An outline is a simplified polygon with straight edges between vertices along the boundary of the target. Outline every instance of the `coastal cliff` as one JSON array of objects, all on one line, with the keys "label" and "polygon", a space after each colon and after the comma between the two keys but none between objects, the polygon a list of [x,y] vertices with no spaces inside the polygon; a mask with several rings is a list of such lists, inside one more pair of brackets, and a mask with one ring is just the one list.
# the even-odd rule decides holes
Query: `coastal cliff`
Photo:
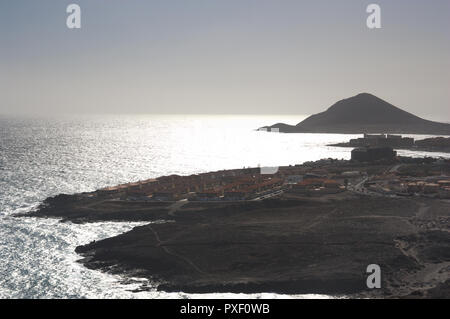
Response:
[{"label": "coastal cliff", "polygon": [[355,96],[340,101],[336,103],[323,112],[311,116],[294,126],[280,123],[260,128],[261,129],[279,129],[280,132],[289,133],[336,133],[345,134],[378,133],[417,134],[450,135],[450,124],[431,121],[418,117],[399,108],[371,94],[366,93],[362,93]]}]

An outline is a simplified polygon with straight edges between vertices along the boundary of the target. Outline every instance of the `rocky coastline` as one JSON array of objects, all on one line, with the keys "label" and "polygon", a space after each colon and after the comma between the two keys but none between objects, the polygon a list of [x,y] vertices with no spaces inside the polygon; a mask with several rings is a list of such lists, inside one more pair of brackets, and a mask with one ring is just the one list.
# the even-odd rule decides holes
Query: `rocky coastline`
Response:
[{"label": "rocky coastline", "polygon": [[[365,170],[363,175],[351,179],[345,191],[317,196],[285,190],[280,196],[262,200],[187,202],[174,209],[174,202],[152,201],[147,202],[120,200],[96,196],[91,193],[71,195],[60,195],[46,200],[37,211],[25,215],[83,223],[103,220],[150,221],[147,225],[136,227],[131,231],[114,237],[77,247],[75,251],[83,257],[80,261],[88,268],[119,274],[146,277],[158,284],[157,290],[196,293],[227,292],[245,293],[270,292],[286,294],[320,293],[336,296],[394,298],[436,297],[449,299],[450,259],[450,201],[439,197],[383,195],[364,189],[364,179],[385,172],[406,174],[410,165],[419,165],[428,176],[434,172],[450,175],[450,162],[427,159],[419,164],[412,161],[363,164],[349,161],[308,163],[305,167],[331,171]],[[368,289],[366,267],[370,264],[379,264],[382,271],[382,289]],[[406,169],[399,171],[399,165]],[[415,173],[420,172],[411,166]]]}]

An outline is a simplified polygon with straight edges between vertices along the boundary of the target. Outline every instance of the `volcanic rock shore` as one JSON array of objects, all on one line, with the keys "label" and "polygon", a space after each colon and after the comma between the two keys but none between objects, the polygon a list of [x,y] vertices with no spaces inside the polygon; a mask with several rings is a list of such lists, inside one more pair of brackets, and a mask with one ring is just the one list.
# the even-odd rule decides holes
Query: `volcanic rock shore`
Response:
[{"label": "volcanic rock shore", "polygon": [[[79,195],[61,195],[47,200],[39,210],[26,216],[49,217],[62,217],[64,221],[93,222],[101,220],[148,221],[147,225],[136,227],[127,233],[77,247],[76,252],[83,256],[82,263],[87,267],[118,274],[146,277],[158,284],[157,289],[165,291],[180,291],[192,293],[226,292],[249,293],[272,292],[287,294],[319,293],[337,296],[407,298],[450,298],[449,282],[450,276],[450,201],[438,198],[366,195],[358,192],[346,191],[340,193],[315,197],[287,194],[278,198],[255,201],[186,202],[175,210],[172,202],[140,202],[98,199]],[[381,289],[369,289],[365,283],[369,275],[366,271],[370,263],[381,266]]]},{"label": "volcanic rock shore", "polygon": [[[153,223],[135,228],[124,234],[78,247],[75,251],[85,257],[82,261],[87,267],[115,273],[124,273],[143,276],[160,283],[158,289],[166,291],[203,292],[272,292],[293,294],[308,293],[319,293],[335,295],[375,296],[394,297],[427,295],[430,288],[433,296],[450,297],[443,283],[450,278],[450,205],[448,201],[422,199],[382,198],[360,195],[341,194],[341,198],[323,199],[282,199],[230,204],[194,203],[186,205],[164,223]],[[379,264],[382,271],[382,289],[369,290],[366,285],[366,267],[370,264]]]}]

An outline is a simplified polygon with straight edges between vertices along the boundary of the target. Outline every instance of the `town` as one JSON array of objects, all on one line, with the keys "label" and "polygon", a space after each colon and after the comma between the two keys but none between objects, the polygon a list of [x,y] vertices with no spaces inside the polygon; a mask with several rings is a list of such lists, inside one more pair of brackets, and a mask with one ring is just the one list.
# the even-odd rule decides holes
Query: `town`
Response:
[{"label": "town", "polygon": [[[134,270],[145,278],[162,278],[163,283],[157,286],[160,291],[214,292],[242,292],[251,293],[267,290],[284,293],[316,291],[317,287],[328,292],[330,281],[336,294],[366,293],[370,296],[382,293],[387,296],[433,294],[426,287],[441,287],[438,279],[424,280],[424,274],[448,274],[448,233],[450,202],[450,160],[439,158],[420,158],[400,157],[391,147],[371,147],[352,150],[352,160],[325,159],[296,165],[282,166],[273,174],[260,174],[267,171],[257,167],[203,173],[187,176],[171,175],[74,195],[59,195],[47,198],[38,208],[26,216],[61,218],[61,222],[84,223],[104,221],[147,221],[151,224],[136,227],[131,231],[119,236],[77,247],[76,252],[85,257],[81,260],[86,267],[108,271],[117,263],[120,271]],[[366,291],[364,269],[374,261],[383,267],[382,290]],[[256,278],[248,284],[247,278]]]},{"label": "town", "polygon": [[391,147],[397,149],[405,149],[435,152],[450,152],[450,137],[437,137],[427,138],[420,140],[415,140],[411,137],[402,137],[401,135],[385,134],[364,134],[363,137],[352,139],[349,142],[333,144],[329,146],[350,147]]},{"label": "town", "polygon": [[[281,166],[275,174],[261,174],[261,167],[226,170],[184,176],[172,175],[104,188],[88,195],[117,200],[134,201],[160,201],[167,202],[184,200],[193,201],[232,201],[261,200],[273,197],[321,196],[349,191],[371,194],[399,196],[434,196],[440,198],[450,198],[450,178],[448,174],[448,160],[440,159],[412,159],[397,157],[395,152],[389,147],[367,147],[353,149],[351,161],[327,159],[301,165]],[[427,162],[433,161],[432,169],[420,173],[420,169],[410,167],[428,167],[421,164]]]}]

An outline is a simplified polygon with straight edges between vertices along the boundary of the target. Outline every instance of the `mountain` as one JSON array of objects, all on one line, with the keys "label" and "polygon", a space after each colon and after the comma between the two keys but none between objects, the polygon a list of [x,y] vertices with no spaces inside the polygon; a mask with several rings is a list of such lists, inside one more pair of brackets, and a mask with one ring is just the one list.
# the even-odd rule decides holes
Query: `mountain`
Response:
[{"label": "mountain", "polygon": [[419,134],[446,135],[450,135],[450,124],[430,121],[421,118],[405,111],[369,93],[362,93],[355,96],[339,101],[330,107],[325,111],[311,116],[294,126],[281,123],[278,123],[268,127],[263,127],[263,129],[278,128],[280,132],[289,133],[339,133],[346,134],[375,133]]}]

